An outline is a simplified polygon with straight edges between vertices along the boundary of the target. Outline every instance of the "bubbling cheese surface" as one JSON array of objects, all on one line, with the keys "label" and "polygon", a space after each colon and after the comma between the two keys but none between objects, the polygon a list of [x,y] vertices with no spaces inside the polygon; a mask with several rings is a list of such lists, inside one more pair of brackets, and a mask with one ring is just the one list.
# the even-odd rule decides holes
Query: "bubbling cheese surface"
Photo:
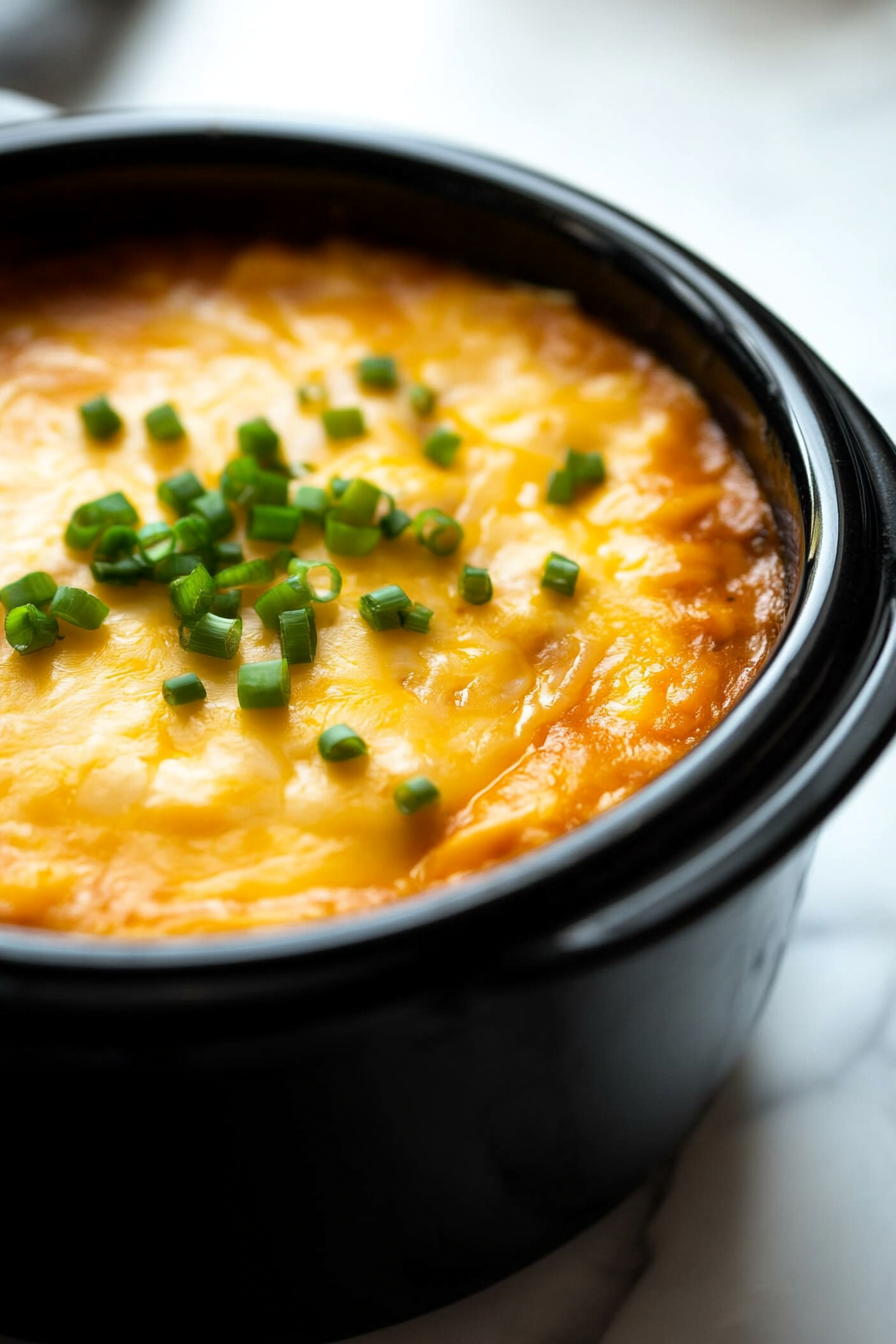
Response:
[{"label": "bubbling cheese surface", "polygon": [[[158,936],[251,929],[365,910],[465,876],[555,838],[626,798],[693,748],[737,700],[765,661],[784,620],[785,574],[769,504],[692,387],[652,357],[582,314],[568,296],[488,281],[440,263],[334,242],[308,252],[261,245],[234,255],[192,244],[175,251],[135,248],[8,282],[0,320],[0,586],[36,569],[100,595],[113,610],[95,633],[59,624],[65,641],[28,657],[0,646],[0,921],[93,935]],[[236,450],[236,426],[265,415],[281,434],[286,460],[316,465],[306,484],[360,476],[391,493],[409,514],[437,506],[463,524],[464,540],[454,556],[436,557],[408,531],[361,559],[327,555],[321,530],[304,521],[293,547],[302,557],[333,558],[345,578],[339,600],[316,608],[320,640],[314,664],[293,667],[289,709],[243,712],[236,701],[238,663],[279,657],[278,640],[251,609],[262,588],[245,590],[243,645],[232,663],[183,651],[165,585],[107,588],[92,579],[88,554],[67,550],[62,533],[75,507],[121,489],[145,522],[174,517],[156,498],[158,481],[189,468],[211,489]],[[371,630],[358,613],[359,596],[391,582],[434,611],[430,634]],[[608,479],[565,506],[545,502],[548,473],[563,465],[567,447],[604,453]],[[326,440],[318,410],[301,409],[295,389],[312,378],[325,384],[330,406],[361,406],[369,432],[343,444]],[[124,434],[107,447],[86,438],[77,407],[102,392],[125,419]],[[317,753],[317,736],[332,723],[349,723],[368,743],[368,757],[330,765]],[[403,381],[395,392],[373,394],[358,387],[357,361],[374,352],[394,355]],[[442,802],[408,818],[391,797],[397,783],[422,773],[438,784]],[[162,679],[194,670],[209,691],[205,703],[175,710],[161,698]],[[170,400],[189,434],[182,444],[153,444],[142,416]],[[549,552],[573,558],[582,570],[572,598],[539,586]],[[455,428],[463,443],[449,469],[427,461],[420,445],[435,423]],[[489,568],[494,600],[472,607],[457,595],[463,563]],[[409,405],[407,386],[419,380],[439,393],[435,419],[422,422]],[[246,556],[273,554],[274,544],[247,542]]]}]

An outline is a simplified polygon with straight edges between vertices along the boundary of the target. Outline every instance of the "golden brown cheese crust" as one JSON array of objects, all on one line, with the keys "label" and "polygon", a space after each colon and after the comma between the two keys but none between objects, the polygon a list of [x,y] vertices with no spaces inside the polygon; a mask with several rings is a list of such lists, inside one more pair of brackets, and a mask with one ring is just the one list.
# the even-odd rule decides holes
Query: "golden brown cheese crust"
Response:
[{"label": "golden brown cheese crust", "polygon": [[[260,246],[230,258],[206,248],[130,252],[21,281],[4,299],[0,334],[0,586],[35,568],[101,595],[113,611],[97,633],[64,628],[65,642],[27,658],[0,647],[0,920],[88,934],[143,936],[236,930],[364,910],[464,876],[550,840],[624,799],[688,752],[734,704],[766,659],[784,620],[784,572],[770,507],[693,388],[657,361],[580,313],[566,296],[493,283],[438,263],[333,243],[310,252]],[[461,521],[466,537],[457,555],[438,559],[407,534],[359,561],[334,556],[346,580],[340,600],[317,610],[321,640],[315,664],[293,668],[290,709],[244,714],[236,703],[237,663],[279,655],[276,636],[257,621],[248,589],[242,650],[233,664],[183,652],[165,588],[103,589],[61,538],[67,519],[80,503],[123,489],[146,521],[171,516],[156,500],[157,481],[191,466],[210,488],[236,450],[235,427],[263,414],[281,431],[288,459],[318,464],[312,483],[360,475],[392,493],[408,514],[436,505]],[[395,354],[404,380],[422,380],[439,390],[439,417],[464,437],[454,465],[444,470],[422,456],[422,427],[403,390],[385,395],[361,393],[354,368],[371,351]],[[372,632],[357,613],[360,594],[393,581],[436,612],[430,634]],[[570,446],[606,454],[608,481],[565,506],[545,503],[545,481]],[[299,408],[295,388],[310,378],[324,379],[333,405],[362,405],[370,433],[343,446],[326,442],[318,415]],[[123,440],[105,448],[85,438],[76,407],[103,391],[127,421]],[[370,745],[367,759],[328,766],[316,751],[317,735],[332,722],[348,722]],[[419,772],[438,783],[442,804],[406,819],[393,806],[393,786]],[[185,445],[153,446],[142,424],[145,411],[170,400],[190,432]],[[539,577],[550,550],[576,559],[582,571],[573,599],[542,590]],[[159,693],[163,679],[192,669],[206,682],[207,702],[173,711]],[[488,606],[470,607],[456,593],[462,563],[488,566],[496,594]],[[295,544],[303,556],[327,558],[320,531],[304,524]],[[272,554],[274,545],[248,545],[247,554]]]}]

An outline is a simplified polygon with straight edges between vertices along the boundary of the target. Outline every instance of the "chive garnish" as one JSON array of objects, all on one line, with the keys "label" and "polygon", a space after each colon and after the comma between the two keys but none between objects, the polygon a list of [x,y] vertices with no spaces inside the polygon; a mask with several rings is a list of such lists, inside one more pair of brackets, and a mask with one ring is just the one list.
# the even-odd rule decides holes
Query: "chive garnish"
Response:
[{"label": "chive garnish", "polygon": [[[136,557],[125,557],[115,561],[94,560],[90,566],[93,577],[98,582],[113,586],[136,586],[142,579],[154,577],[155,570]],[[162,561],[163,566],[168,562]]]},{"label": "chive garnish", "polygon": [[247,497],[243,502],[250,504],[273,505],[286,505],[288,501],[289,478],[283,474],[271,471],[260,471],[257,480],[247,491]]},{"label": "chive garnish", "polygon": [[329,508],[329,499],[324,488],[302,484],[297,490],[294,501],[295,506],[300,510],[302,521],[309,521],[323,526],[326,514]]},{"label": "chive garnish", "polygon": [[191,502],[189,512],[202,518],[210,525],[212,540],[219,540],[233,530],[235,523],[234,517],[222,493],[216,490],[211,490]]},{"label": "chive garnish", "polygon": [[218,593],[212,602],[209,611],[213,614],[231,619],[239,615],[242,602],[242,592],[238,589],[232,589]]},{"label": "chive garnish", "polygon": [[296,554],[291,548],[283,546],[277,549],[270,558],[270,562],[276,572],[287,573],[292,560],[297,559]]},{"label": "chive garnish", "polygon": [[551,552],[546,560],[541,580],[541,586],[567,596],[573,596],[580,570],[577,563],[555,552]]},{"label": "chive garnish", "polygon": [[322,412],[321,419],[327,437],[332,440],[338,441],[363,436],[366,432],[366,427],[363,415],[358,407],[328,408]]},{"label": "chive garnish", "polygon": [[599,452],[582,453],[572,449],[567,450],[566,468],[572,475],[577,485],[595,485],[602,484],[606,477],[606,469],[603,455]]},{"label": "chive garnish", "polygon": [[351,483],[351,478],[342,478],[333,476],[330,480],[329,487],[333,498],[339,500],[344,494]]},{"label": "chive garnish", "polygon": [[318,640],[315,615],[312,606],[283,612],[279,615],[279,631],[282,654],[289,665],[312,663],[316,653]]},{"label": "chive garnish", "polygon": [[233,618],[222,617],[207,612],[192,626],[182,625],[180,629],[180,642],[182,647],[189,652],[225,659],[232,659],[238,650],[242,632],[242,621],[239,617]]},{"label": "chive garnish", "polygon": [[261,662],[245,663],[240,666],[238,673],[238,699],[242,709],[253,709],[279,708],[288,706],[290,699],[290,680],[289,665],[285,658]]},{"label": "chive garnish", "polygon": [[301,406],[306,409],[316,409],[322,406],[326,399],[326,392],[321,384],[308,382],[299,387],[298,396]]},{"label": "chive garnish", "polygon": [[44,613],[34,603],[26,603],[14,607],[8,611],[5,620],[5,633],[8,643],[22,656],[54,645],[58,637],[58,624],[55,617]]},{"label": "chive garnish", "polygon": [[238,426],[237,435],[240,451],[244,455],[253,456],[261,465],[272,465],[277,459],[280,446],[280,436],[265,417],[257,417]]},{"label": "chive garnish", "polygon": [[458,588],[461,597],[467,602],[473,605],[481,605],[490,601],[493,595],[493,584],[487,569],[468,565],[464,565],[459,577]]},{"label": "chive garnish", "polygon": [[368,754],[368,746],[357,732],[345,724],[335,724],[323,731],[318,738],[318,750],[324,760],[333,763],[352,759]]},{"label": "chive garnish", "polygon": [[404,532],[411,523],[411,517],[403,510],[393,507],[381,520],[379,525],[383,535],[390,540],[394,540]]},{"label": "chive garnish", "polygon": [[187,554],[173,554],[164,558],[153,567],[152,576],[156,582],[168,583],[177,578],[191,573],[204,562],[200,556]]},{"label": "chive garnish", "polygon": [[365,389],[379,391],[393,391],[398,384],[398,370],[396,361],[392,356],[380,355],[363,358],[359,363],[357,372],[359,381]]},{"label": "chive garnish", "polygon": [[301,521],[300,509],[286,505],[256,505],[249,508],[247,527],[247,535],[252,540],[281,542],[288,543],[294,539]]},{"label": "chive garnish", "polygon": [[308,607],[313,600],[310,587],[301,575],[295,575],[263,593],[255,603],[255,609],[265,627],[276,631],[279,627],[279,617],[285,611]]},{"label": "chive garnish", "polygon": [[416,414],[422,418],[432,415],[436,404],[436,395],[432,388],[424,384],[415,384],[409,390],[408,396],[411,407]]},{"label": "chive garnish", "polygon": [[215,542],[212,548],[216,572],[240,563],[244,560],[244,554],[242,546],[239,542],[225,540]]},{"label": "chive garnish", "polygon": [[253,456],[242,456],[227,463],[220,477],[220,488],[225,497],[229,500],[240,503],[244,503],[261,476],[261,469]]},{"label": "chive garnish", "polygon": [[348,484],[340,499],[336,517],[341,521],[357,526],[367,526],[373,524],[382,492],[379,487],[361,478],[354,478]]},{"label": "chive garnish", "polygon": [[167,679],[163,682],[162,691],[165,701],[172,706],[179,706],[207,699],[207,693],[204,685],[195,673],[188,673]]},{"label": "chive garnish", "polygon": [[[303,560],[296,558],[289,563],[289,574],[302,580],[308,587],[312,600],[317,603],[324,604],[331,602],[340,594],[342,586],[342,576],[338,568],[329,561],[313,560]],[[322,590],[316,587],[310,575],[319,570],[326,570],[329,581],[328,586]]]},{"label": "chive garnish", "polygon": [[461,436],[446,427],[440,427],[434,431],[425,439],[423,447],[424,454],[427,458],[443,468],[450,467],[462,442]]},{"label": "chive garnish", "polygon": [[36,571],[26,575],[19,580],[9,583],[0,590],[0,602],[8,610],[29,604],[39,607],[45,606],[52,598],[57,590],[57,585],[50,575],[42,571]]},{"label": "chive garnish", "polygon": [[419,775],[407,780],[397,786],[392,794],[397,808],[402,815],[411,815],[423,808],[437,803],[440,798],[440,792],[434,783],[425,776]]},{"label": "chive garnish", "polygon": [[399,585],[390,584],[363,595],[359,602],[359,611],[366,622],[377,632],[400,627],[401,622],[400,613],[412,607],[411,599]]},{"label": "chive garnish", "polygon": [[437,508],[430,508],[419,513],[412,522],[419,543],[424,545],[435,554],[441,556],[452,554],[458,547],[463,537],[463,529],[457,521]]},{"label": "chive garnish", "polygon": [[169,403],[164,403],[145,414],[144,421],[148,432],[153,439],[162,442],[170,442],[183,438],[186,431],[174,407]]},{"label": "chive garnish", "polygon": [[169,594],[174,614],[183,620],[201,617],[208,612],[217,593],[216,583],[201,562],[191,573],[174,579],[169,585]]},{"label": "chive garnish", "polygon": [[135,524],[138,520],[137,511],[123,493],[118,491],[80,506],[75,511],[65,533],[66,544],[77,550],[88,549],[106,528],[114,524]]},{"label": "chive garnish", "polygon": [[134,529],[128,526],[116,524],[104,531],[97,544],[95,554],[96,560],[108,560],[113,561],[132,556],[138,545],[138,536]]},{"label": "chive garnish", "polygon": [[175,521],[172,529],[178,550],[184,553],[197,553],[213,544],[212,529],[204,517],[190,514]]},{"label": "chive garnish", "polygon": [[148,563],[154,565],[173,553],[176,543],[175,536],[172,528],[166,523],[160,521],[146,524],[137,532],[137,540],[141,557]]},{"label": "chive garnish", "polygon": [[79,628],[93,630],[98,629],[109,613],[110,608],[94,595],[79,588],[60,585],[55,594],[49,608],[49,614]]},{"label": "chive garnish", "polygon": [[572,502],[575,491],[575,480],[571,471],[564,469],[551,471],[548,478],[547,501],[552,503],[565,505]]},{"label": "chive garnish", "polygon": [[216,584],[219,589],[270,582],[276,576],[273,564],[268,559],[253,559],[220,571],[216,574],[215,579]]},{"label": "chive garnish", "polygon": [[403,610],[399,614],[401,626],[412,631],[425,634],[429,632],[430,624],[434,614],[433,610],[415,601],[410,608]]},{"label": "chive garnish", "polygon": [[101,442],[108,441],[118,434],[123,426],[123,420],[111,405],[104,394],[82,404],[78,409],[87,433],[92,438]]},{"label": "chive garnish", "polygon": [[192,503],[205,494],[205,488],[193,471],[186,471],[160,482],[157,489],[158,497],[181,516],[189,514]]},{"label": "chive garnish", "polygon": [[324,533],[325,544],[331,552],[342,555],[363,556],[370,554],[383,536],[378,525],[359,526],[340,520],[331,510],[326,519]]}]

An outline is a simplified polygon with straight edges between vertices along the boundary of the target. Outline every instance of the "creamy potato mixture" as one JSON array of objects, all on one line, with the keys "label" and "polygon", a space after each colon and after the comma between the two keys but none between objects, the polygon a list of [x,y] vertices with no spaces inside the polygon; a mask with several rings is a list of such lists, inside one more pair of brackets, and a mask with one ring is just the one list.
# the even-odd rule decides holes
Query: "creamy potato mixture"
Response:
[{"label": "creamy potato mixture", "polygon": [[[51,630],[45,648],[0,647],[0,921],[94,935],[183,935],[291,923],[369,909],[466,876],[556,838],[625,799],[692,749],[738,699],[767,658],[784,620],[785,577],[770,505],[693,388],[653,358],[583,314],[570,296],[490,281],[437,262],[335,242],[307,252],[261,245],[234,255],[193,243],[171,251],[137,247],[4,280],[0,318],[0,589],[36,572],[100,598],[110,611],[93,630],[66,621],[66,602],[34,601],[6,632]],[[261,581],[226,585],[243,625],[233,656],[189,650],[197,621],[221,622],[202,597],[185,619],[171,607],[172,556],[199,556],[208,575],[235,562],[224,541],[272,563]],[[318,632],[313,660],[286,664],[289,705],[280,708],[281,631],[258,616],[254,603],[294,577],[289,554],[334,564],[343,584],[334,601],[309,601],[303,577],[322,595],[332,571],[297,572],[294,626]],[[207,492],[248,445],[247,463],[225,482],[232,531],[215,500],[213,537],[171,531],[179,513],[158,497],[159,484],[192,471]],[[81,506],[121,492],[136,516],[111,542],[103,569],[101,534],[75,549],[63,537]],[[169,704],[162,683],[192,673],[206,698]],[[154,437],[145,415],[171,405],[181,436]],[[169,567],[127,538],[152,522]],[[247,504],[285,498],[274,520],[258,508],[247,540]],[[265,448],[238,430],[263,420],[277,436]],[[323,739],[335,725],[351,730],[345,756]],[[294,503],[307,486],[325,492],[326,510]],[[270,664],[254,692],[238,670],[250,663]],[[366,486],[360,513],[340,504],[354,481]],[[388,590],[373,602],[375,628],[359,609],[361,598]],[[122,421],[104,425],[105,405]]]}]

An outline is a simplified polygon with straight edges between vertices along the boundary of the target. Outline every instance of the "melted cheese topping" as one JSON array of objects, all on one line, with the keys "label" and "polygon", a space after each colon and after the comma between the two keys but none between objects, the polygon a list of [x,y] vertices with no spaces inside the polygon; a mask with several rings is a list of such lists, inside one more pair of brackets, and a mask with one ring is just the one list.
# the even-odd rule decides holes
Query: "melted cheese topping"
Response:
[{"label": "melted cheese topping", "polygon": [[[140,250],[16,284],[0,323],[0,586],[36,568],[100,594],[113,610],[96,633],[61,625],[64,642],[27,658],[0,647],[0,920],[89,934],[143,936],[231,930],[331,916],[396,900],[540,845],[623,800],[698,743],[742,693],[767,656],[784,618],[784,573],[769,505],[692,388],[649,355],[582,315],[566,295],[495,284],[441,264],[334,243],[308,253],[261,246],[229,258],[196,247],[175,255]],[[236,698],[237,663],[279,656],[278,642],[251,610],[260,589],[246,591],[242,648],[233,664],[183,652],[164,585],[102,589],[91,577],[87,556],[66,551],[61,533],[78,504],[123,489],[146,522],[169,514],[155,498],[158,481],[190,466],[210,488],[236,450],[235,427],[262,414],[280,430],[288,459],[318,465],[309,483],[360,475],[392,493],[409,514],[434,505],[457,517],[466,534],[459,553],[438,559],[407,533],[361,560],[335,557],[345,579],[340,600],[316,609],[321,638],[315,664],[293,668],[289,710],[241,713]],[[420,449],[425,430],[402,390],[377,396],[358,390],[356,362],[370,352],[394,354],[404,378],[439,390],[438,422],[457,428],[464,442],[450,470],[429,463]],[[358,614],[359,595],[393,581],[435,612],[430,634],[371,631]],[[545,503],[546,480],[570,446],[606,454],[607,482],[564,506]],[[311,378],[325,381],[331,405],[361,405],[370,433],[345,445],[327,443],[318,414],[300,410],[295,387]],[[109,447],[86,439],[76,407],[103,391],[127,421],[124,436]],[[347,722],[369,743],[369,758],[328,766],[315,748],[321,730]],[[392,803],[395,784],[419,772],[438,783],[442,804],[406,819]],[[182,445],[153,445],[142,424],[145,411],[170,399],[190,435]],[[162,679],[193,669],[209,690],[206,703],[174,711],[161,698]],[[544,559],[555,550],[582,566],[573,599],[540,588]],[[489,567],[495,599],[476,608],[457,597],[462,563]],[[302,556],[327,558],[320,530],[304,523],[295,544]],[[277,549],[249,543],[247,556]]]}]

